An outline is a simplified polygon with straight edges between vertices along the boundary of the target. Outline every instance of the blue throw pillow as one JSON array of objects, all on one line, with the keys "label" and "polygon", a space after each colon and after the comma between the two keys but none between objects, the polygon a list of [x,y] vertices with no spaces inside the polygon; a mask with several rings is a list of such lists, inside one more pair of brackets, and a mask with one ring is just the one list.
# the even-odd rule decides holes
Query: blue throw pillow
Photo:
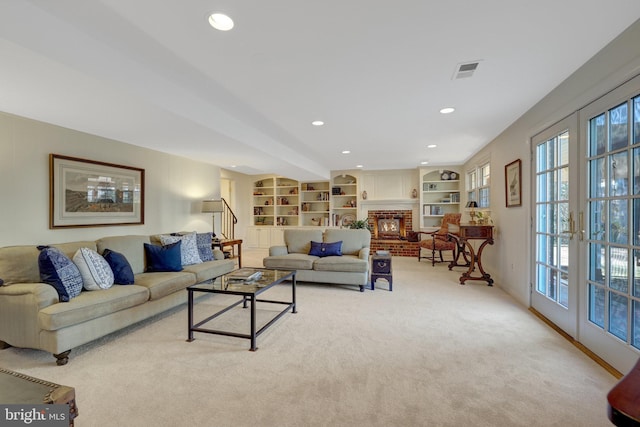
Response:
[{"label": "blue throw pillow", "polygon": [[122,285],[129,285],[134,283],[134,274],[130,264],[124,255],[118,252],[113,251],[107,248],[103,252],[103,256],[113,271],[114,279],[114,283]]},{"label": "blue throw pillow", "polygon": [[311,248],[309,254],[310,255],[321,257],[332,256],[342,256],[342,241],[335,242],[331,243],[324,243],[311,241]]},{"label": "blue throw pillow", "polygon": [[78,268],[67,256],[58,249],[54,247],[44,246],[38,246],[40,253],[38,259],[39,272],[41,281],[54,287],[58,293],[60,302],[67,302],[79,295],[83,287],[83,282],[82,277]]},{"label": "blue throw pillow", "polygon": [[171,272],[182,271],[181,252],[181,241],[179,241],[168,245],[162,246],[144,243],[144,247],[146,256],[147,272]]}]

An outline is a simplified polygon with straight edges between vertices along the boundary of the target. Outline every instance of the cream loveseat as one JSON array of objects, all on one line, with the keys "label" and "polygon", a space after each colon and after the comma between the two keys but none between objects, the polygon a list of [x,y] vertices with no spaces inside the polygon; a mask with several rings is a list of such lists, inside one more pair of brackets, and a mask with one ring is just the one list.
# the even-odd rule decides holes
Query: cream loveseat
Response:
[{"label": "cream loveseat", "polygon": [[[285,246],[272,246],[269,250],[269,256],[263,259],[264,268],[297,270],[296,279],[300,281],[333,284],[355,285],[363,292],[369,276],[369,257],[371,234],[367,229],[329,229],[324,231],[313,229],[284,229]],[[339,248],[342,255],[323,255],[322,242],[331,254],[334,249]],[[313,246],[320,249],[312,252],[312,242],[317,243]]]},{"label": "cream loveseat", "polygon": [[71,259],[79,248],[88,248],[103,255],[105,248],[123,255],[130,264],[135,283],[126,285],[115,284],[107,289],[84,291],[67,302],[60,302],[60,295],[51,284],[41,283],[38,260],[40,252],[36,246],[12,246],[0,248],[0,278],[5,282],[0,288],[0,348],[15,347],[38,349],[53,353],[59,366],[66,364],[71,349],[131,325],[186,302],[188,293],[184,290],[187,286],[228,273],[235,268],[234,260],[226,259],[221,251],[214,249],[211,260],[183,267],[182,271],[147,272],[145,244],[159,244],[155,236],[130,235],[107,237],[94,241],[82,241],[52,245]]}]

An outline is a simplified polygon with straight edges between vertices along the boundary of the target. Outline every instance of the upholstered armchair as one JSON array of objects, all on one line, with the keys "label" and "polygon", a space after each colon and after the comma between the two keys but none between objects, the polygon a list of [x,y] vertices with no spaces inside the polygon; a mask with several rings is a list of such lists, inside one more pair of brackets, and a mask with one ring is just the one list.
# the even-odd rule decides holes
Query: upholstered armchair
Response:
[{"label": "upholstered armchair", "polygon": [[[456,242],[447,235],[450,233],[457,234],[461,218],[461,213],[446,213],[443,217],[440,229],[433,232],[419,232],[420,239],[419,241],[418,262],[422,259],[430,259],[433,267],[436,262],[444,262],[443,251],[452,251],[452,257],[454,260],[457,247]],[[436,261],[436,251],[440,259]],[[423,255],[424,251],[431,254]]]}]

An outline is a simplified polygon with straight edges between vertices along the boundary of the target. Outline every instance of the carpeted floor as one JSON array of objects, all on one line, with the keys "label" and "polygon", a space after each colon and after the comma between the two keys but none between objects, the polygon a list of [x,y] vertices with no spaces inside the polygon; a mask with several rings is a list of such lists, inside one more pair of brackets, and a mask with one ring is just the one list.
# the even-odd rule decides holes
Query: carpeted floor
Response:
[{"label": "carpeted floor", "polygon": [[[435,267],[411,258],[394,258],[394,292],[388,292],[384,281],[374,290],[361,293],[351,287],[303,284],[298,285],[298,314],[287,314],[258,338],[258,352],[248,352],[249,340],[196,333],[194,342],[186,343],[186,307],[181,307],[161,316],[72,351],[68,366],[57,367],[50,353],[14,348],[0,351],[0,366],[40,378],[76,387],[79,415],[76,426],[424,426],[607,426],[606,394],[617,380],[498,288],[474,281],[460,287],[457,280],[459,272],[449,272],[444,264]],[[248,310],[237,309],[221,319],[217,326],[248,328]],[[196,315],[203,317],[224,305],[228,298],[217,295],[198,302]],[[244,250],[244,266],[260,266],[264,250]],[[279,286],[262,295],[286,300],[290,294],[290,286]],[[260,320],[271,314],[266,306],[260,310]]]}]

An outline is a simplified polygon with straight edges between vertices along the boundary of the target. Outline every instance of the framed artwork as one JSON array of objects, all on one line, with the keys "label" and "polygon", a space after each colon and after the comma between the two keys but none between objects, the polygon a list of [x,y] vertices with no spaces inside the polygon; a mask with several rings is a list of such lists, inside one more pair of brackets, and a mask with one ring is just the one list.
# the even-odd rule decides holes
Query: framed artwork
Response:
[{"label": "framed artwork", "polygon": [[505,166],[505,192],[506,208],[510,207],[521,206],[522,204],[521,161],[522,160],[518,159]]},{"label": "framed artwork", "polygon": [[53,154],[49,155],[50,188],[49,204],[50,228],[87,227],[121,225],[135,225],[144,224],[144,169]]}]

